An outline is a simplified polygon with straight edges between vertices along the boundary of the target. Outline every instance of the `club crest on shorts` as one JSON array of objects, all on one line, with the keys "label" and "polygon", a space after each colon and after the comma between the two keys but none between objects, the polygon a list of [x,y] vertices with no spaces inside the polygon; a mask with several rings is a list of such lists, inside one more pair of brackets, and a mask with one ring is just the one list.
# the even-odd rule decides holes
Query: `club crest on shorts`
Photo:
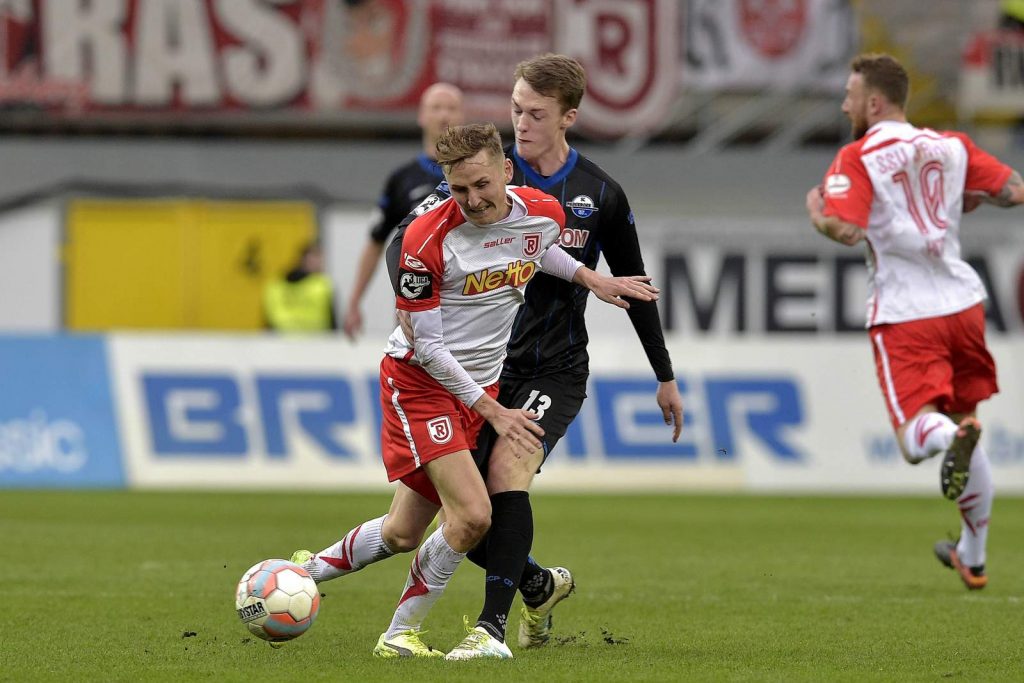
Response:
[{"label": "club crest on shorts", "polygon": [[542,233],[536,232],[538,233],[523,233],[523,255],[527,258],[534,258],[540,253],[541,247]]},{"label": "club crest on shorts", "polygon": [[435,443],[441,445],[448,443],[451,439],[453,434],[452,425],[449,416],[441,416],[427,421],[426,425],[430,439]]}]

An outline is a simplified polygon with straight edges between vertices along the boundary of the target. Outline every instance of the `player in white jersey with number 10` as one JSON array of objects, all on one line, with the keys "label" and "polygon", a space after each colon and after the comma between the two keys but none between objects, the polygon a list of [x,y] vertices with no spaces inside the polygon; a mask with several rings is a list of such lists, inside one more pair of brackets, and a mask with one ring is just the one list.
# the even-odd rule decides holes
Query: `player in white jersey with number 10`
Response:
[{"label": "player in white jersey with number 10", "polygon": [[904,112],[910,83],[905,69],[892,56],[861,55],[852,62],[842,109],[851,120],[855,141],[840,149],[821,185],[809,190],[806,202],[811,221],[820,233],[849,246],[866,240],[870,282],[867,322],[880,384],[903,457],[914,465],[941,453],[940,483],[943,494],[958,503],[963,523],[959,542],[938,542],[934,551],[941,562],[957,571],[968,589],[980,589],[988,583],[984,567],[988,523],[994,494],[988,458],[978,441],[981,430],[975,406],[998,391],[994,362],[985,344],[984,286],[976,272],[962,259],[959,237],[961,215],[984,202],[1006,207],[1024,203],[1024,182],[1018,173],[978,147],[965,134],[919,128],[908,123]]}]

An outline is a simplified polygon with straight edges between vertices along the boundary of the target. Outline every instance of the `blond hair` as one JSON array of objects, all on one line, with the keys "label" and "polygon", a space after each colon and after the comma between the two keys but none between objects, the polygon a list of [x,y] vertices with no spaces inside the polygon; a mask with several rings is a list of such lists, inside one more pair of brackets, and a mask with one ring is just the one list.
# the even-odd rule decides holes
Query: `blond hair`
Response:
[{"label": "blond hair", "polygon": [[436,146],[438,163],[446,174],[451,172],[452,168],[458,164],[467,160],[483,150],[489,152],[492,160],[504,158],[501,137],[493,123],[471,124],[447,128],[438,139]]},{"label": "blond hair", "polygon": [[565,55],[548,53],[521,62],[515,67],[514,75],[516,80],[523,79],[531,88],[542,96],[555,98],[559,103],[563,113],[578,107],[584,94],[586,86],[586,76],[583,68],[578,61]]}]

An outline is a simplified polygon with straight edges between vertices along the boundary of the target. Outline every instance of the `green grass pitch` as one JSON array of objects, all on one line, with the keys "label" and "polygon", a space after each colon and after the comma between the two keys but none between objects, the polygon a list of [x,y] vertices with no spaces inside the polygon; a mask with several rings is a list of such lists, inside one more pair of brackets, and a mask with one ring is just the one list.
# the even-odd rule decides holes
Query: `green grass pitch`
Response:
[{"label": "green grass pitch", "polygon": [[[307,634],[277,651],[247,634],[232,609],[234,585],[245,569],[263,558],[286,557],[299,546],[318,550],[364,519],[384,513],[387,495],[246,493],[6,492],[0,494],[3,616],[0,637],[0,679],[102,681],[191,680],[231,681],[316,680],[355,681],[630,681],[634,680],[809,681],[978,681],[1024,681],[1024,499],[997,499],[989,553],[990,587],[972,594],[932,557],[931,544],[959,526],[955,507],[939,498],[774,497],[693,495],[629,497],[534,495],[537,559],[567,566],[577,574],[578,592],[555,611],[556,641],[537,651],[513,650],[516,659],[501,662],[377,661],[369,655],[399,596],[411,555],[393,558],[349,577],[322,584],[323,600],[318,621]],[[482,600],[482,571],[466,562],[426,624],[428,642],[446,650],[461,638],[462,614],[476,615]],[[518,601],[510,628],[518,624]]]}]

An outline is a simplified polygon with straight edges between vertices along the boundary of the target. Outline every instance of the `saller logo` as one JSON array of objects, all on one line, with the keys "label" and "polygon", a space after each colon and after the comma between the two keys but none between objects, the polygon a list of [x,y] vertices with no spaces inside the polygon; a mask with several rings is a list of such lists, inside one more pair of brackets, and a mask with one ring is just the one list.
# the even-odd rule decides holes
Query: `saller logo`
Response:
[{"label": "saller logo", "polygon": [[262,601],[260,601],[237,609],[238,615],[243,622],[247,623],[266,615],[264,605]]},{"label": "saller logo", "polygon": [[503,270],[492,271],[488,269],[467,275],[463,290],[463,296],[471,296],[485,293],[499,288],[508,285],[518,288],[525,285],[534,275],[536,271],[536,264],[531,261],[524,262],[517,260],[512,262]]}]

